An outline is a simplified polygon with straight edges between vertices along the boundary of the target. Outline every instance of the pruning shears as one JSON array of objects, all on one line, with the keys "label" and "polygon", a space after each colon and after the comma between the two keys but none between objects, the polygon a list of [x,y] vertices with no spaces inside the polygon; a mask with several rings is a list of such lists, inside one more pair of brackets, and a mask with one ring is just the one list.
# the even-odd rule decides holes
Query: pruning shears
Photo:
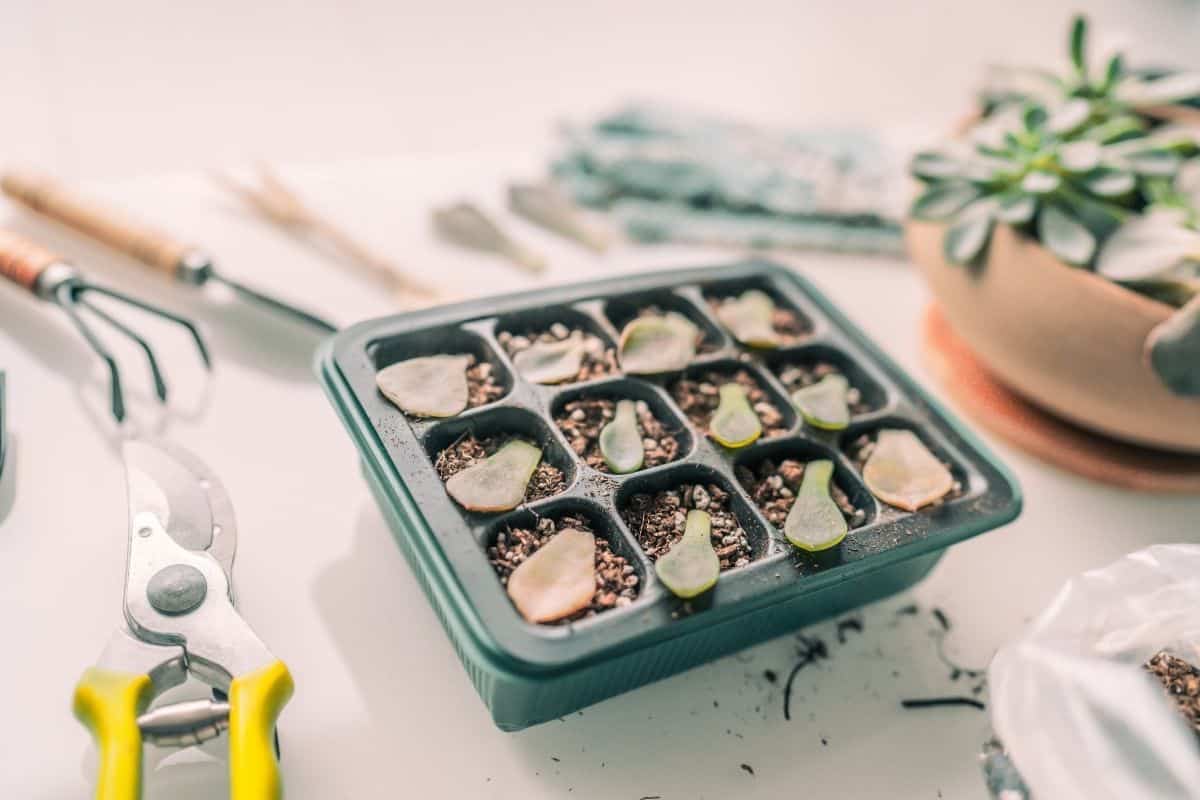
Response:
[{"label": "pruning shears", "polygon": [[[270,652],[233,607],[232,567],[236,549],[236,527],[230,500],[216,476],[189,452],[163,442],[134,439],[123,444],[130,508],[123,622],[94,666],[85,671],[74,692],[74,713],[96,738],[100,753],[96,800],[138,800],[142,793],[142,741],[165,746],[186,746],[203,743],[228,729],[231,800],[275,800],[283,795],[274,737],[276,719],[294,691],[288,668]],[[150,710],[151,703],[164,691],[185,681],[189,674],[212,687],[216,699],[174,704]]]}]

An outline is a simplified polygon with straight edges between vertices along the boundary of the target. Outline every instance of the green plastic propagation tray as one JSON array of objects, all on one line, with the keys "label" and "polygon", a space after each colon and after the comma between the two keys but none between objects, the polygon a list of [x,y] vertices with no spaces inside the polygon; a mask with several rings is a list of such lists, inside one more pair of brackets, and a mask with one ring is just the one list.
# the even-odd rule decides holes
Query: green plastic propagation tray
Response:
[{"label": "green plastic propagation tray", "polygon": [[[559,717],[606,698],[903,590],[925,577],[949,545],[1011,521],[1020,513],[1021,494],[1013,477],[969,430],[907,376],[805,279],[771,262],[751,261],[726,266],[631,275],[450,305],[365,321],[340,332],[323,347],[316,364],[322,384],[360,452],[365,475],[401,549],[499,728],[513,731]],[[587,331],[615,347],[622,325],[646,306],[682,313],[698,325],[705,339],[689,372],[706,367],[749,370],[784,414],[787,432],[734,451],[724,449],[689,422],[666,389],[680,372],[647,378],[619,375],[548,387],[522,381],[496,335],[502,331],[544,331],[556,322]],[[635,568],[641,590],[634,602],[562,626],[531,625],[517,613],[488,559],[487,548],[502,530],[569,513],[581,517]],[[619,513],[632,496],[696,482],[718,485],[731,494],[731,508],[752,546],[752,562],[722,573],[714,590],[685,606],[659,583],[650,560]],[[811,555],[794,549],[737,482],[734,468],[768,459],[831,459],[835,481],[867,516],[835,549]],[[563,472],[568,486],[558,494],[497,514],[466,512],[452,501],[433,466],[437,453],[464,435],[515,434],[540,445],[546,461]],[[593,470],[575,454],[552,417],[568,400],[589,395],[642,400],[677,432],[682,452],[675,461],[624,476]],[[377,371],[399,360],[441,353],[469,353],[489,363],[506,393],[499,399],[444,420],[410,420],[377,391]],[[872,497],[846,448],[856,438],[882,428],[912,429],[962,485],[960,494],[940,505],[909,514]],[[871,410],[853,417],[846,431],[824,431],[806,425],[792,407],[776,372],[782,363],[833,362],[859,391]],[[711,312],[708,299],[735,295],[754,287],[803,318],[810,330],[788,347],[760,352],[733,341]]]}]

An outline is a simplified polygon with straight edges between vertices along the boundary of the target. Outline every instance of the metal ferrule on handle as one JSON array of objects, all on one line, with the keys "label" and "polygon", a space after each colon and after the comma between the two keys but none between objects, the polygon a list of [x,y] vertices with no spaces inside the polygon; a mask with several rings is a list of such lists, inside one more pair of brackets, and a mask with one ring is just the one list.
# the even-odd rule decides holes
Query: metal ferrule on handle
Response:
[{"label": "metal ferrule on handle", "polygon": [[9,197],[34,211],[83,233],[149,266],[172,275],[179,273],[185,261],[194,260],[195,248],[180,242],[152,228],[130,220],[98,203],[81,198],[51,178],[39,174],[22,172],[10,172],[0,177],[0,187]]}]

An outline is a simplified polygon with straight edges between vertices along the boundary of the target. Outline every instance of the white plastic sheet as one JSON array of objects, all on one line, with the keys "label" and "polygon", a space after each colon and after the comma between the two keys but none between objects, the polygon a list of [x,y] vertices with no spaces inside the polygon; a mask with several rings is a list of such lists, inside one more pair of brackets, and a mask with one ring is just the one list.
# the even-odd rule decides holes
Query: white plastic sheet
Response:
[{"label": "white plastic sheet", "polygon": [[1140,666],[1164,648],[1194,664],[1200,664],[1200,545],[1159,545],[1133,553],[1108,566],[1070,580],[1022,638],[1000,650],[989,669],[992,725],[1036,800],[1200,800],[1200,746],[1176,709],[1171,706],[1160,684]]}]

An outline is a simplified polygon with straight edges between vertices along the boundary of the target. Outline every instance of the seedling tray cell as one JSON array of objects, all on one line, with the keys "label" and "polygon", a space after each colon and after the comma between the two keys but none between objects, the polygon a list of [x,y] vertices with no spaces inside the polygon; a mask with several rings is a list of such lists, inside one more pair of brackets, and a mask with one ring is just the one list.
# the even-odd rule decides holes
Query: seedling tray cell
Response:
[{"label": "seedling tray cell", "polygon": [[[462,303],[362,322],[337,334],[319,353],[317,370],[330,400],[360,451],[365,476],[398,542],[498,727],[516,730],[555,718],[624,691],[902,590],[923,579],[949,545],[1011,521],[1020,512],[1020,491],[1009,473],[968,430],[911,380],[806,280],[786,269],[760,260],[726,266],[641,274]],[[581,515],[632,567],[640,589],[634,601],[564,625],[534,625],[520,617],[488,560],[487,550],[502,530],[565,514]],[[752,557],[747,565],[726,570],[710,592],[685,604],[665,589],[621,512],[633,496],[697,482],[716,485],[730,494],[730,508],[747,536]],[[697,325],[703,337],[696,358],[685,370],[649,377],[615,374],[553,386],[531,384],[520,377],[498,335],[536,333],[559,323],[588,332],[615,348],[624,324],[650,306],[683,314]],[[865,513],[838,548],[812,555],[795,550],[740,485],[735,468],[786,458],[833,460],[835,484]],[[559,493],[501,513],[466,513],[448,495],[433,465],[439,452],[463,436],[517,435],[542,447],[544,460],[563,472],[567,486]],[[675,432],[680,446],[676,460],[623,476],[595,470],[578,457],[553,418],[566,402],[582,396],[641,400]],[[400,360],[439,353],[469,353],[491,364],[504,396],[445,420],[409,419],[377,391],[377,371]],[[689,422],[670,394],[674,381],[711,369],[748,371],[784,415],[786,431],[735,451],[726,450]],[[910,428],[951,470],[961,489],[942,504],[910,514],[882,503],[868,491],[848,451],[858,438],[884,428]],[[860,391],[866,409],[843,431],[824,431],[805,425],[778,376],[784,365],[831,363]],[[709,301],[757,288],[800,317],[804,332],[782,348],[759,351],[737,344],[713,314]]]}]

